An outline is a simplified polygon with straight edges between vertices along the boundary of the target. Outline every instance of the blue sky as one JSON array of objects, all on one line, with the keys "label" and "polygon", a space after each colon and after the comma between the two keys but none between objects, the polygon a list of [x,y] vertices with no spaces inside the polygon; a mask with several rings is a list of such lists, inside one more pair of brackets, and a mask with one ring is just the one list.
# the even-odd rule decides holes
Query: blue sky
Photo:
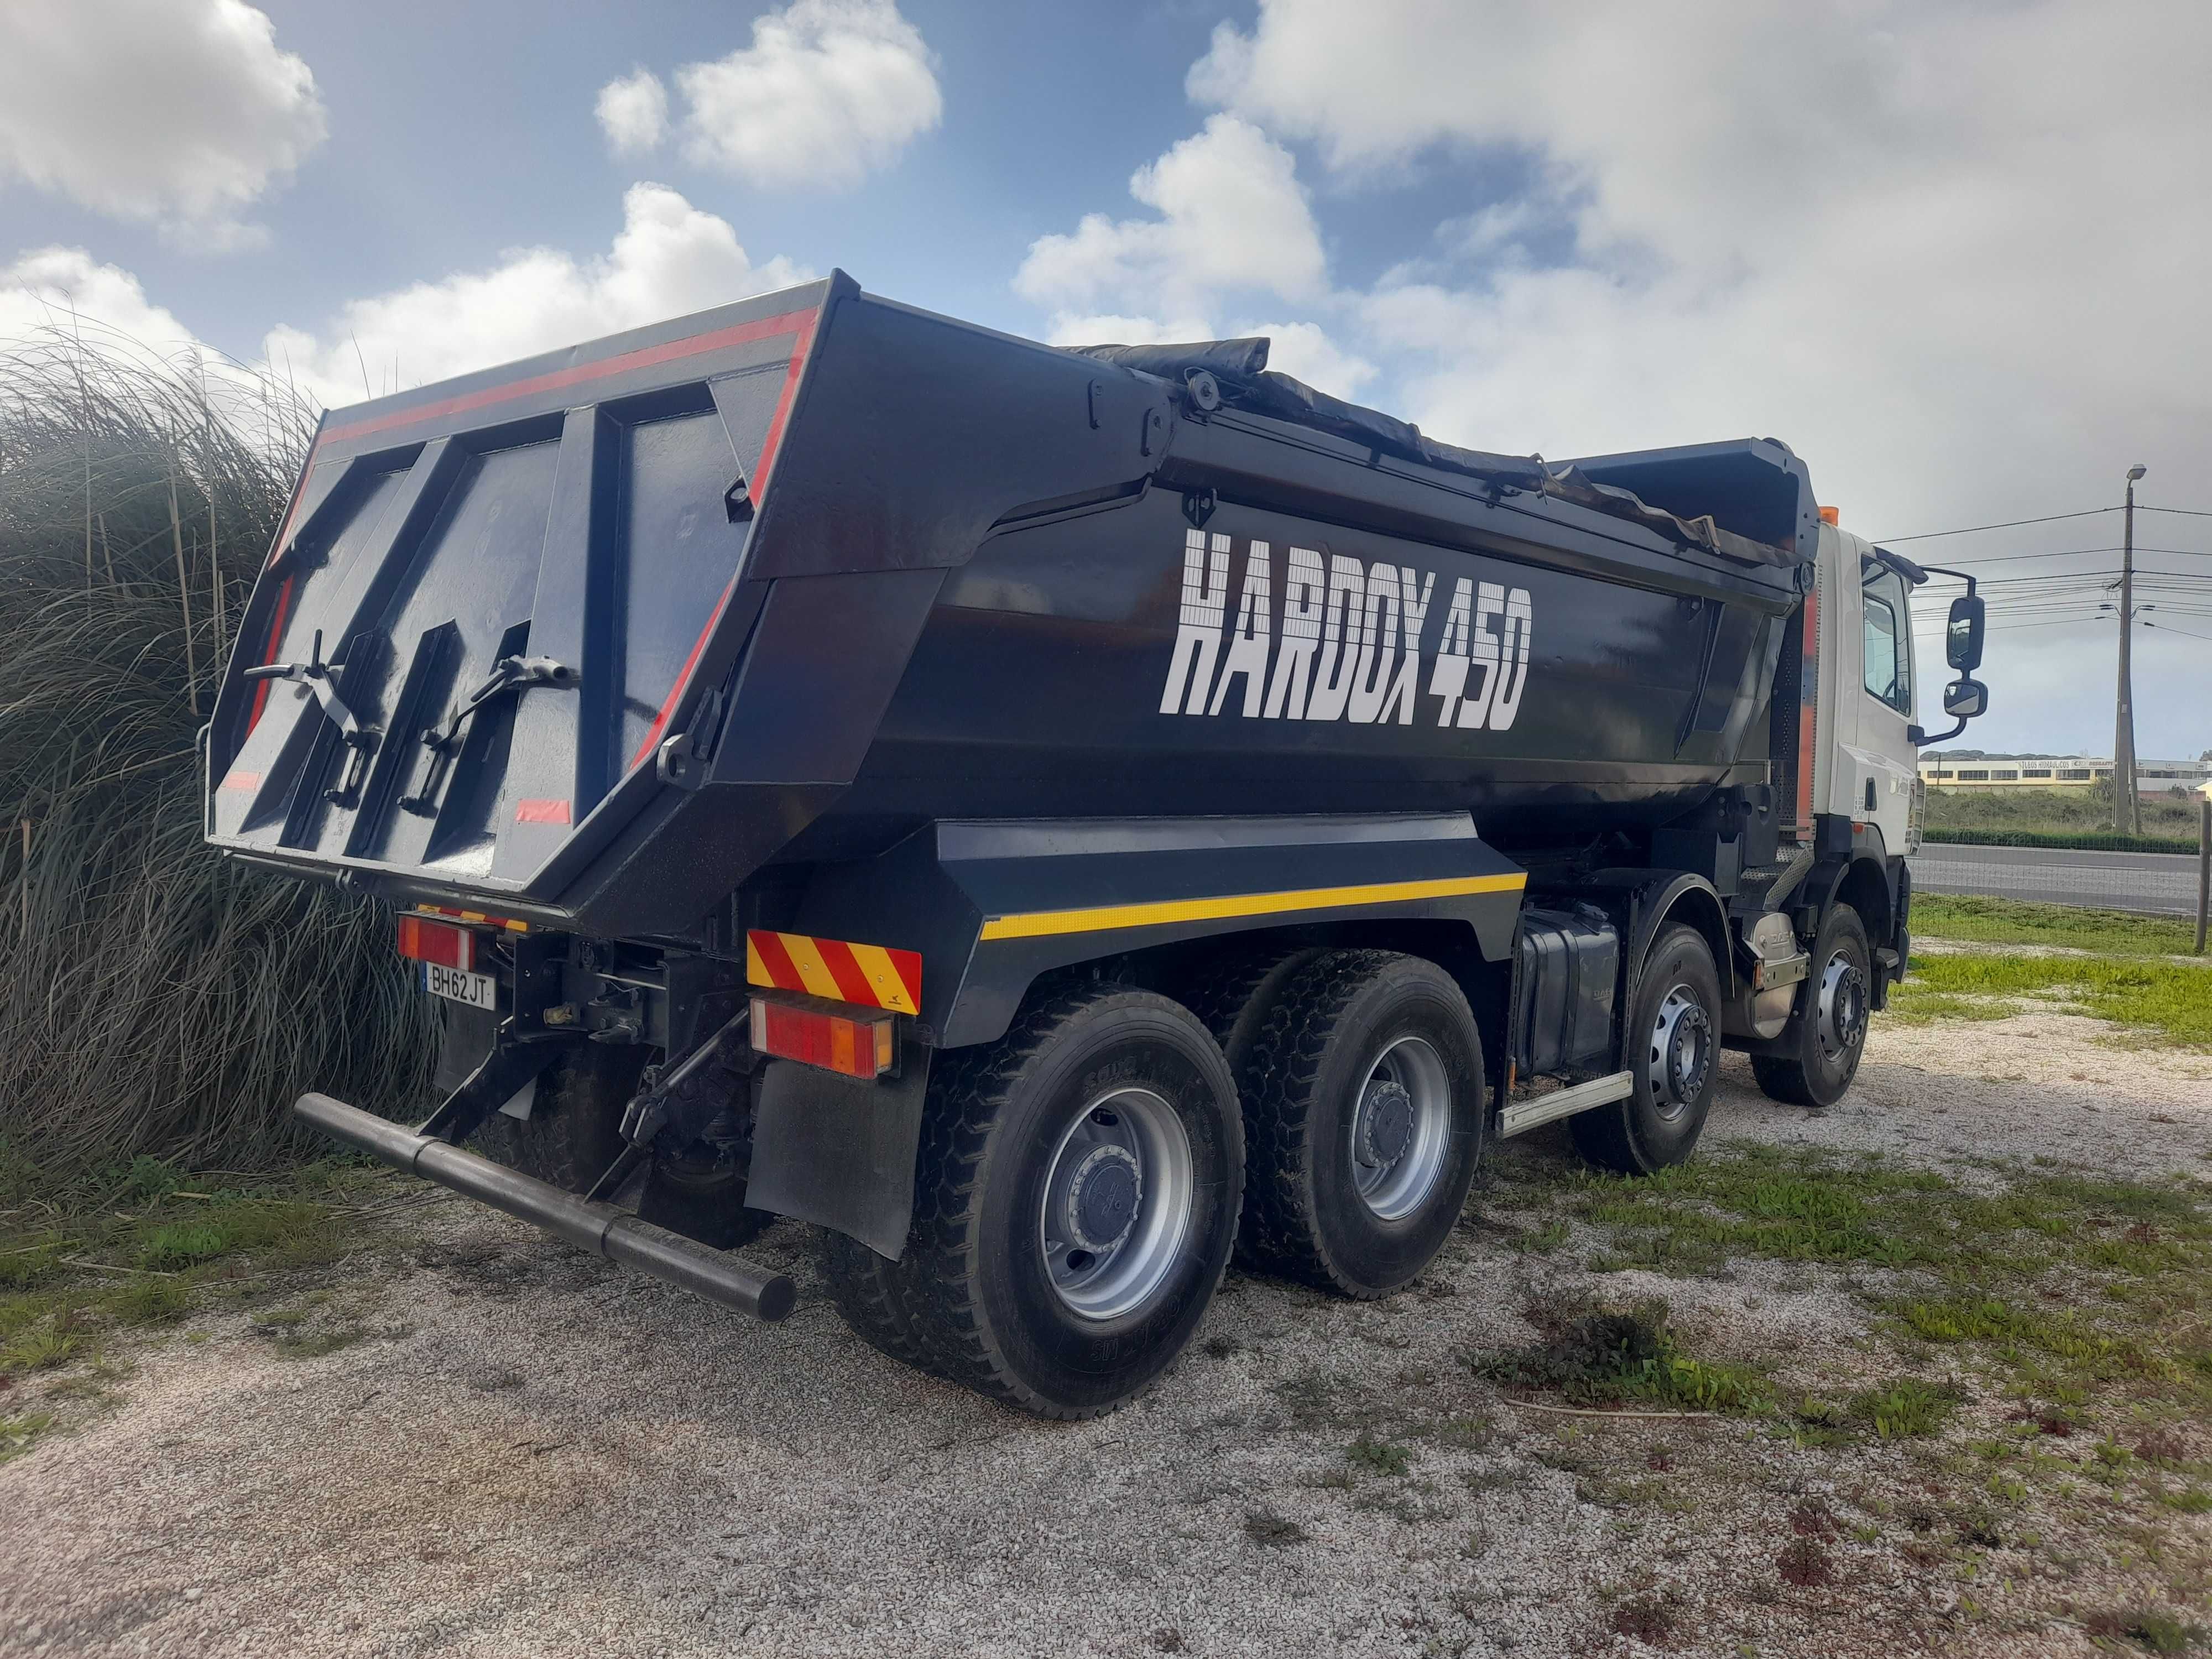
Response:
[{"label": "blue sky", "polygon": [[[1043,339],[1135,338],[1265,328],[1282,368],[1480,447],[1565,455],[1757,433],[1788,439],[1855,529],[1899,535],[2109,505],[2130,462],[2149,465],[2144,501],[2212,510],[2212,356],[2200,274],[2212,265],[2212,10],[2149,0],[2106,6],[1892,0],[1785,9],[1723,0],[1530,9],[1472,0],[1027,5],[920,0],[572,9],[485,3],[376,8],[241,0],[21,0],[0,14],[0,335],[35,326],[62,303],[161,346],[196,339],[247,364],[267,361],[327,401],[460,371],[842,267],[875,291]],[[2113,625],[2097,620],[2118,514],[1911,544],[1932,560],[1972,560],[1999,599],[1982,744],[2109,751]],[[2152,577],[2137,653],[2142,750],[2163,756],[2212,748],[2212,520],[2150,514],[2138,523]]]}]

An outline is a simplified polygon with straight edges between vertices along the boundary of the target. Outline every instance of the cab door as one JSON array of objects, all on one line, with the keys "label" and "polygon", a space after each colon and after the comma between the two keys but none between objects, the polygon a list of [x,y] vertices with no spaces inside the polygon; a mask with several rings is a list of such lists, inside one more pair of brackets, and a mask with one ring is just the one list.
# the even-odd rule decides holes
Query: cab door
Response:
[{"label": "cab door", "polygon": [[1905,852],[1916,771],[1916,751],[1908,736],[1915,712],[1915,677],[1908,591],[1903,579],[1855,537],[1844,537],[1836,570],[1838,668],[1835,684],[1837,747],[1827,810],[1878,827],[1886,853]]}]

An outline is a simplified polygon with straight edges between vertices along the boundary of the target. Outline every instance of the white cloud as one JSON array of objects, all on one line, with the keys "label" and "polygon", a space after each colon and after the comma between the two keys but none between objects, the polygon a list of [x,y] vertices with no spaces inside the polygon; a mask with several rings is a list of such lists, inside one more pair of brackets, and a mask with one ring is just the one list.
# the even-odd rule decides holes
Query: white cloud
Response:
[{"label": "white cloud", "polygon": [[1246,120],[1218,115],[1131,177],[1130,193],[1159,216],[1116,221],[1099,213],[1085,215],[1073,234],[1046,235],[1033,243],[1014,281],[1017,291],[1038,304],[1089,309],[1103,300],[1137,306],[1146,313],[1194,313],[1222,292],[1264,291],[1293,301],[1312,300],[1326,292],[1326,258],[1310,207],[1290,154]]},{"label": "white cloud", "polygon": [[277,49],[270,17],[237,0],[14,0],[0,10],[0,179],[13,176],[114,218],[156,222],[181,240],[221,247],[254,241],[262,234],[239,216],[324,141],[326,117],[308,66],[297,55]]},{"label": "white cloud", "polygon": [[22,254],[0,271],[0,341],[21,340],[51,330],[78,332],[90,343],[101,338],[119,339],[161,353],[195,343],[191,331],[168,310],[150,301],[136,276],[114,265],[98,262],[82,248],[52,246]]},{"label": "white cloud", "polygon": [[331,406],[483,368],[808,280],[811,274],[781,257],[756,264],[739,244],[732,226],[664,185],[641,182],[624,196],[625,223],[605,256],[581,261],[564,251],[542,247],[513,250],[495,266],[349,302],[328,329],[313,334],[284,325],[270,331],[264,349],[273,369],[293,377],[305,392]]},{"label": "white cloud", "polygon": [[684,65],[674,76],[688,104],[684,120],[684,155],[695,164],[722,170],[760,185],[848,187],[895,159],[910,141],[940,125],[944,104],[927,45],[890,0],[795,0],[787,8],[755,21],[752,45],[718,60]]},{"label": "white cloud", "polygon": [[1264,335],[1272,340],[1268,368],[1293,377],[1320,391],[1346,400],[1355,398],[1379,374],[1376,365],[1338,346],[1321,327],[1309,321],[1281,323],[1261,322],[1237,325],[1231,331],[1237,337]]},{"label": "white cloud", "polygon": [[1047,343],[1062,347],[1101,344],[1147,344],[1200,342],[1214,337],[1211,326],[1202,317],[1187,317],[1164,320],[1146,316],[1105,313],[1055,313],[1047,331]]},{"label": "white cloud", "polygon": [[662,82],[649,70],[640,67],[630,75],[609,82],[598,94],[595,113],[614,155],[634,156],[649,153],[662,143],[667,123],[667,97]]},{"label": "white cloud", "polygon": [[[1719,0],[1658,9],[1628,0],[1534,12],[1489,0],[1349,9],[1328,0],[1266,0],[1249,32],[1224,24],[1188,82],[1194,95],[1284,139],[1309,141],[1346,186],[1386,185],[1411,163],[1540,181],[1443,227],[1434,255],[1400,269],[1358,301],[1353,341],[1399,371],[1391,404],[1443,438],[1508,451],[1569,454],[1768,432],[1792,442],[1850,526],[1898,535],[2114,501],[2124,466],[2144,459],[2166,501],[2195,506],[2212,433],[2212,333],[2202,322],[2203,272],[2212,267],[2212,9],[2143,3],[2118,14],[2045,0],[2008,8],[1887,0],[1847,8],[1766,9]],[[2109,744],[2110,630],[2087,628],[1996,635],[2021,664],[2070,661],[2079,672],[2006,674],[1991,657],[1999,716],[1975,729],[1981,742]],[[2098,520],[1907,550],[1956,557],[2106,544],[2117,525]],[[2192,671],[2166,670],[2176,742],[2195,752],[2212,692],[2212,651]]]}]

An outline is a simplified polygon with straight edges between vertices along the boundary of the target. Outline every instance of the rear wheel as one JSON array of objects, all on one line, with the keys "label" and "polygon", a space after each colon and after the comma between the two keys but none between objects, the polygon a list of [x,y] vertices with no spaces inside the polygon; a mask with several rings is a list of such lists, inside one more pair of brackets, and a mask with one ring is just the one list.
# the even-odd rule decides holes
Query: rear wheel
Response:
[{"label": "rear wheel", "polygon": [[1249,1171],[1241,1246],[1256,1266],[1355,1297],[1376,1298],[1408,1283],[1431,1262],[1460,1216],[1481,1151],[1487,1112],[1480,1036],[1464,995],[1448,973],[1424,959],[1378,951],[1332,951],[1303,964],[1282,988],[1254,1043],[1242,1076],[1248,1120]]},{"label": "rear wheel", "polygon": [[[479,1151],[509,1167],[572,1193],[588,1192],[627,1147],[619,1129],[625,1108],[639,1090],[647,1060],[658,1051],[641,1046],[585,1043],[568,1048],[539,1076],[526,1118],[495,1111],[474,1136]],[[744,1206],[749,1146],[741,1139],[702,1143],[678,1154],[655,1153],[638,1203],[640,1218],[718,1249],[734,1249],[759,1236],[775,1218]]]},{"label": "rear wheel", "polygon": [[1000,1043],[939,1055],[931,1076],[917,1174],[915,1224],[900,1269],[866,1271],[894,1292],[854,1322],[861,1334],[889,1352],[917,1340],[941,1375],[1040,1416],[1080,1419],[1113,1410],[1159,1376],[1181,1352],[1208,1307],[1229,1259],[1241,1192],[1243,1144],[1232,1083],[1216,1043],[1187,1009],[1152,993],[1107,983],[1056,994],[1025,1012]]},{"label": "rear wheel", "polygon": [[1693,1152],[1707,1116],[1717,1075],[1721,1000],[1717,973],[1710,945],[1696,929],[1679,925],[1667,928],[1652,942],[1625,1028],[1624,1064],[1634,1079],[1631,1094],[1619,1102],[1580,1113],[1569,1120],[1578,1151],[1592,1164],[1631,1174],[1648,1174],[1686,1159]]},{"label": "rear wheel", "polygon": [[1785,1039],[1794,1046],[1794,1053],[1753,1055],[1753,1073],[1762,1091],[1778,1102],[1821,1109],[1839,1101],[1853,1082],[1863,1056],[1870,1011],[1871,952],[1863,923],[1853,906],[1832,904],[1816,935],[1801,1007]]}]

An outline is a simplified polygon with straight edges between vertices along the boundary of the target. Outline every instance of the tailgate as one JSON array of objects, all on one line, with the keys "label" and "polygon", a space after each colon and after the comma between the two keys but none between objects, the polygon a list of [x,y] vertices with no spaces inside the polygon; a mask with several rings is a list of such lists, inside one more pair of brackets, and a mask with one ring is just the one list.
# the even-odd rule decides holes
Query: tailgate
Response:
[{"label": "tailgate", "polygon": [[582,843],[607,837],[656,791],[655,757],[726,670],[748,620],[739,584],[780,441],[800,389],[830,285],[824,282],[326,415],[240,635],[210,729],[208,832],[217,846],[306,869],[373,869],[552,905]]}]

